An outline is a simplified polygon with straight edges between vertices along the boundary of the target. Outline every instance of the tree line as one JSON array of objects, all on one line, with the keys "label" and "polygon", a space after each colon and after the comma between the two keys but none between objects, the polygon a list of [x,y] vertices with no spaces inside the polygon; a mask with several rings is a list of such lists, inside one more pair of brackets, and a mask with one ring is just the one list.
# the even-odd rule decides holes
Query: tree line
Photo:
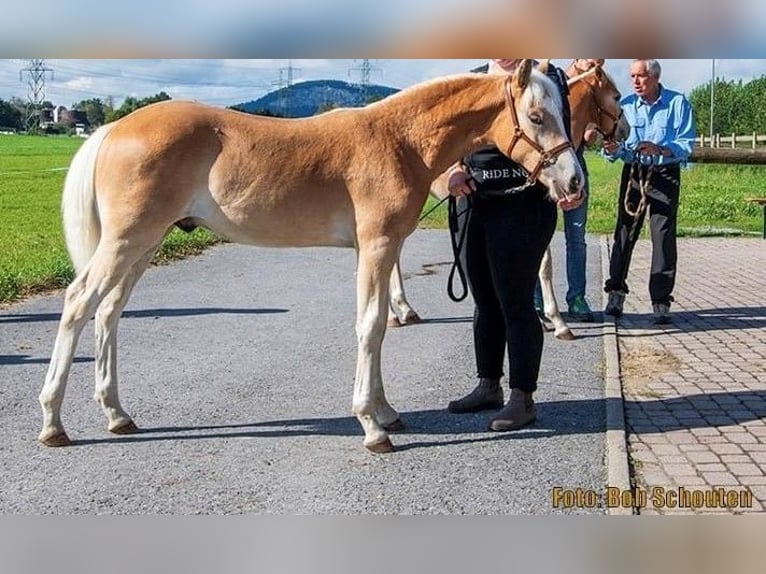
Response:
[{"label": "tree line", "polygon": [[[766,75],[747,82],[716,80],[714,87],[713,133],[732,134],[766,133]],[[127,97],[120,106],[115,108],[111,98],[103,100],[99,98],[86,99],[73,103],[70,109],[84,111],[92,129],[120,118],[139,108],[155,102],[172,99],[167,93],[163,91],[155,95],[143,98]],[[0,130],[7,129],[18,131],[25,131],[29,110],[25,101],[17,97],[6,101],[0,98]],[[711,116],[710,111],[711,84],[707,83],[693,89],[688,96],[695,113],[698,133],[710,133]],[[52,108],[52,102],[44,102],[39,109]],[[272,115],[263,111],[257,113],[264,115]],[[230,109],[239,109],[236,105]]]},{"label": "tree line", "polygon": [[[144,106],[157,102],[172,99],[166,92],[162,91],[157,94],[143,98],[127,97],[120,106],[115,108],[111,98],[104,100],[97,98],[86,99],[75,103],[69,109],[85,112],[89,125],[93,129],[99,126],[116,120]],[[55,106],[48,100],[30,110],[26,101],[19,98],[12,98],[7,101],[0,99],[0,130],[9,129],[16,131],[25,131],[27,127],[27,119],[31,112],[38,113],[45,109],[51,109]]]},{"label": "tree line", "polygon": [[[713,86],[713,133],[745,135],[755,132],[759,134],[766,132],[766,76],[762,76],[749,82],[716,80]],[[694,110],[698,134],[711,134],[711,84],[707,83],[692,90],[688,97]]]}]

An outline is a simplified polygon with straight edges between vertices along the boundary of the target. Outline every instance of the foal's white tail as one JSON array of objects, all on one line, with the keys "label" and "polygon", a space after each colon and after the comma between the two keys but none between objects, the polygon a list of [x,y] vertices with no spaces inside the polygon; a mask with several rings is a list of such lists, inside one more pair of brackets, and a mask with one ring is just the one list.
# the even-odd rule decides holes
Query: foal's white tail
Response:
[{"label": "foal's white tail", "polygon": [[77,275],[81,272],[95,252],[101,236],[101,228],[95,192],[95,163],[101,144],[114,124],[108,124],[95,131],[83,144],[75,155],[70,165],[65,181],[62,199],[62,207],[63,227],[68,251]]}]

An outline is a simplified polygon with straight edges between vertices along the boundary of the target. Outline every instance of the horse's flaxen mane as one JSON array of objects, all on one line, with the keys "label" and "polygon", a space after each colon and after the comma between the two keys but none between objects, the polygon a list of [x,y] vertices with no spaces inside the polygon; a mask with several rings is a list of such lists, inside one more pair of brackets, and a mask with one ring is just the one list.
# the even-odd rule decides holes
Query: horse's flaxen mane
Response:
[{"label": "horse's flaxen mane", "polygon": [[603,77],[605,81],[604,83],[607,85],[611,85],[615,90],[619,92],[617,85],[611,75],[602,67],[601,66],[600,70]]},{"label": "horse's flaxen mane", "polygon": [[[444,98],[472,85],[488,81],[488,78],[497,79],[499,75],[491,74],[462,73],[433,79],[407,88],[382,100],[369,105],[368,109],[372,109],[403,105],[429,108],[439,104]],[[529,86],[528,92],[534,100],[538,101],[548,96],[553,98],[557,107],[561,110],[561,102],[559,93],[552,81],[543,74],[533,69]],[[466,109],[470,109],[471,102],[460,103]],[[503,92],[498,92],[498,98],[504,102]]]},{"label": "horse's flaxen mane", "polygon": [[371,111],[381,109],[404,106],[413,109],[429,109],[442,103],[445,98],[470,87],[486,81],[486,76],[466,73],[432,79],[404,89],[386,98],[367,106]]},{"label": "horse's flaxen mane", "polygon": [[567,83],[570,87],[577,84],[581,80],[586,80],[591,77],[593,77],[600,72],[604,79],[606,84],[611,85],[615,90],[619,91],[616,83],[611,75],[601,66],[597,66],[570,78]]}]

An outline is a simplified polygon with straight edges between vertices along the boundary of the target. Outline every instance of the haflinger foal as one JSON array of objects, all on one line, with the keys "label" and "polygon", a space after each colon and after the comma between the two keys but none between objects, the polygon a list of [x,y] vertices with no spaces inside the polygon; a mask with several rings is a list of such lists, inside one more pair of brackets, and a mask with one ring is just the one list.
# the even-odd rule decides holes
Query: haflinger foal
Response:
[{"label": "haflinger foal", "polygon": [[118,399],[116,361],[118,320],[133,288],[167,234],[177,222],[203,226],[234,242],[273,247],[327,246],[354,247],[357,252],[357,320],[358,354],[352,408],[364,431],[364,446],[376,453],[394,449],[387,432],[403,427],[400,418],[385,396],[381,372],[381,347],[386,328],[389,277],[404,240],[415,228],[431,182],[451,164],[479,146],[493,143],[543,181],[555,198],[580,194],[584,177],[563,127],[560,96],[551,82],[526,60],[512,78],[466,74],[425,82],[364,108],[337,110],[306,119],[281,119],[255,116],[196,103],[166,102],[150,105],[96,131],[75,155],[65,182],[62,207],[66,241],[77,275],[66,291],[64,306],[47,376],[39,398],[44,416],[39,441],[53,447],[71,443],[60,420],[65,387],[79,336],[89,319],[95,316],[96,368],[95,397],[107,418],[109,431],[121,435],[139,430]]}]

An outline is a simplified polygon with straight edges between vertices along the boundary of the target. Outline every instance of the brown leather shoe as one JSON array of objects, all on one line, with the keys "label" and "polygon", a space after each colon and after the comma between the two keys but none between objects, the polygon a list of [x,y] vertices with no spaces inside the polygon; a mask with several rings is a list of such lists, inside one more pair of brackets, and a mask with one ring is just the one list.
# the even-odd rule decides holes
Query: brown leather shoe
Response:
[{"label": "brown leather shoe", "polygon": [[503,405],[503,393],[499,379],[480,378],[477,386],[467,395],[459,399],[450,402],[448,406],[448,411],[452,413],[471,413],[486,410],[500,409]]},{"label": "brown leather shoe", "polygon": [[498,412],[496,416],[490,420],[489,430],[494,431],[510,431],[519,429],[535,421],[536,417],[536,408],[533,399],[533,393],[514,388],[512,389],[510,398],[506,406]]}]

